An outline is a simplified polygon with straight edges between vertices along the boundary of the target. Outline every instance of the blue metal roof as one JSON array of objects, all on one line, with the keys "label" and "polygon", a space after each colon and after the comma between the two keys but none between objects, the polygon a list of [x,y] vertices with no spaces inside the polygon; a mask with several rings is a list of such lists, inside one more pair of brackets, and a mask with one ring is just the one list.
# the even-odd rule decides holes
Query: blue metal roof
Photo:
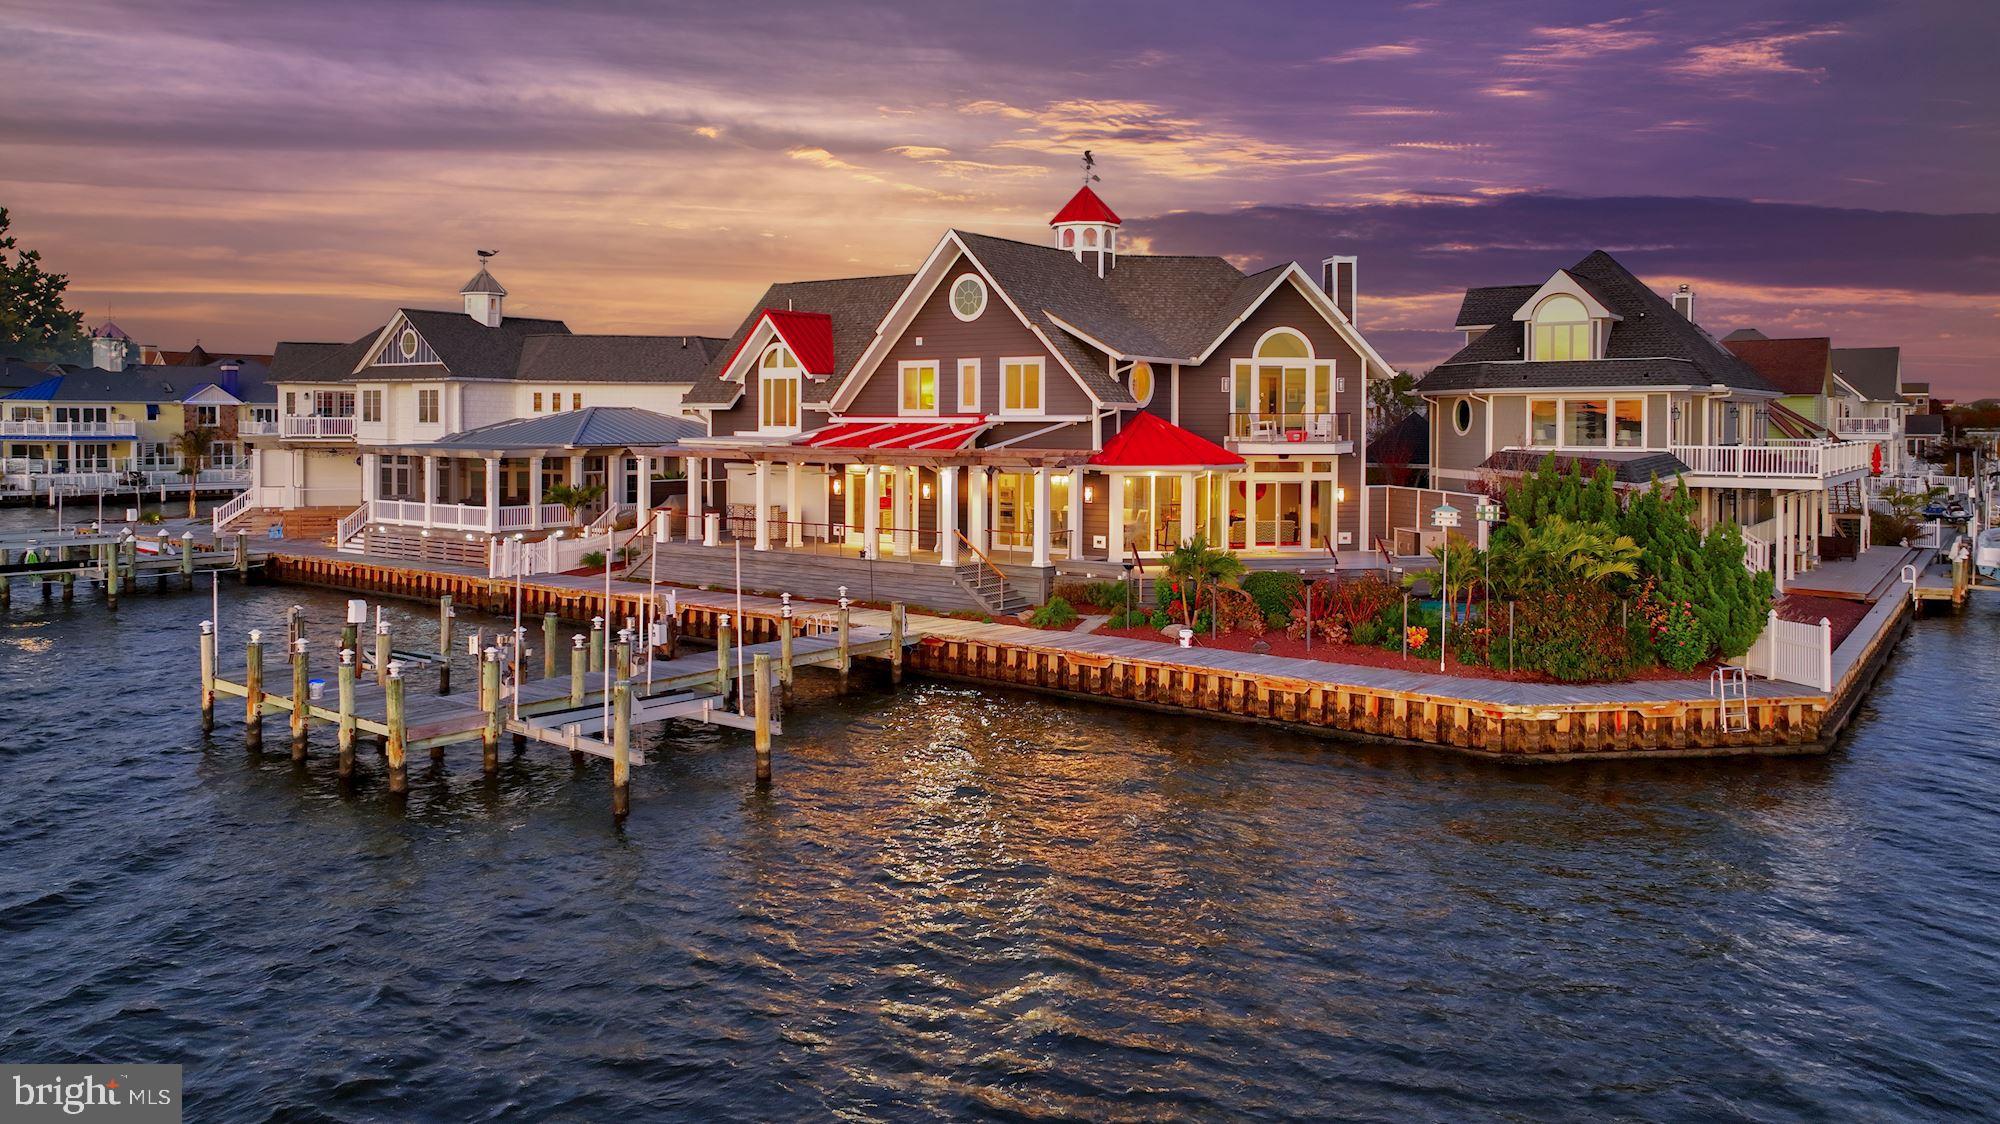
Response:
[{"label": "blue metal roof", "polygon": [[63,381],[63,376],[57,375],[0,397],[11,400],[31,400],[48,401],[53,400]]}]

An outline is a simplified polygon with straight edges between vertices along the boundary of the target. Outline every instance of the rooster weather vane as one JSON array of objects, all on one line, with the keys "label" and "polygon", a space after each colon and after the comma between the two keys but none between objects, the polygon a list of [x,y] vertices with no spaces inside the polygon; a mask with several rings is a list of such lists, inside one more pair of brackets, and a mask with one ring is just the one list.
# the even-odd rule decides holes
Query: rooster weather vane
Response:
[{"label": "rooster weather vane", "polygon": [[1094,172],[1096,161],[1092,150],[1085,150],[1081,158],[1083,183],[1087,185],[1092,182],[1099,182],[1100,178]]}]

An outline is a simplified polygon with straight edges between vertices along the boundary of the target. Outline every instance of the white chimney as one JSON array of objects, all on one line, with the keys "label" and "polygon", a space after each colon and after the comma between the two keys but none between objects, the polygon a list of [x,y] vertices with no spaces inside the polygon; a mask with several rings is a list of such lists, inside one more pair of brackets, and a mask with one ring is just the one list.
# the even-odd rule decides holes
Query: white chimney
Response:
[{"label": "white chimney", "polygon": [[1694,321],[1693,312],[1695,293],[1689,284],[1681,283],[1673,296],[1673,305],[1675,309],[1682,317],[1690,322]]},{"label": "white chimney", "polygon": [[125,367],[128,344],[126,340],[112,336],[94,334],[91,338],[91,365],[95,368],[110,371],[122,371]]},{"label": "white chimney", "polygon": [[1335,305],[1352,326],[1355,322],[1355,312],[1357,289],[1358,257],[1349,255],[1328,257],[1322,261],[1321,287],[1332,299]]}]

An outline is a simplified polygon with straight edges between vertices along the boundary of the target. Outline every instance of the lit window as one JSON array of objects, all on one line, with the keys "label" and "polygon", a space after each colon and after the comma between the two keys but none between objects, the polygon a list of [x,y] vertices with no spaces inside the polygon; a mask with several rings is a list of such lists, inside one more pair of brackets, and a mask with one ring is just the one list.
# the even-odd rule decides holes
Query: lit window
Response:
[{"label": "lit window", "polygon": [[1134,364],[1130,374],[1130,390],[1133,398],[1139,405],[1143,406],[1150,402],[1154,392],[1154,373],[1149,363],[1141,361]]},{"label": "lit window", "polygon": [[760,426],[766,431],[796,431],[799,427],[801,373],[789,350],[782,345],[775,345],[767,351],[760,363],[760,403],[759,412]]},{"label": "lit window", "polygon": [[1592,325],[1582,303],[1575,298],[1564,294],[1556,294],[1543,301],[1534,314],[1532,358],[1537,361],[1563,361],[1595,358],[1591,342]]},{"label": "lit window", "polygon": [[542,412],[544,399],[542,392],[534,392],[532,396],[532,412]]},{"label": "lit window", "polygon": [[1567,400],[1564,404],[1564,445],[1572,447],[1605,446],[1608,442],[1608,402],[1601,399]]},{"label": "lit window", "polygon": [[1558,444],[1558,403],[1554,400],[1532,400],[1530,404],[1530,444],[1536,446],[1553,447]]},{"label": "lit window", "polygon": [[1621,399],[1614,402],[1614,442],[1617,447],[1643,447],[1643,425],[1644,399]]},{"label": "lit window", "polygon": [[583,395],[579,392],[572,394],[571,408],[574,410],[580,410],[583,406]]},{"label": "lit window", "polygon": [[1040,414],[1043,409],[1042,383],[1043,363],[1041,357],[1003,360],[1003,380],[1001,412],[1009,414]]},{"label": "lit window", "polygon": [[937,388],[937,366],[933,362],[907,362],[900,363],[901,395],[901,412],[905,414],[936,414],[938,409]]},{"label": "lit window", "polygon": [[1311,355],[1311,350],[1304,337],[1289,329],[1275,330],[1258,343],[1256,354],[1258,358],[1303,358]]},{"label": "lit window", "polygon": [[980,381],[982,373],[982,364],[980,359],[963,359],[958,362],[959,380],[959,410],[964,413],[977,413],[980,407],[981,395]]}]

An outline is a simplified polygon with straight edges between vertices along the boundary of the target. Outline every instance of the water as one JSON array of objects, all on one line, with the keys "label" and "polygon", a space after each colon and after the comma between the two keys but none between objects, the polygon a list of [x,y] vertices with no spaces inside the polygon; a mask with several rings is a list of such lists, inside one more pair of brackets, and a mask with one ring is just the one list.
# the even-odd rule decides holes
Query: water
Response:
[{"label": "water", "polygon": [[[303,771],[291,765],[275,718],[269,755],[247,755],[231,702],[212,740],[199,733],[192,656],[206,595],[141,593],[110,614],[92,591],[67,609],[20,587],[0,637],[0,1059],[184,1062],[191,1120],[1162,1118],[1877,1120],[1981,1116],[1995,1102],[2000,900],[1995,606],[1920,623],[1836,754],[1825,758],[1522,769],[928,682],[835,697],[812,677],[777,746],[775,791],[755,795],[746,734],[675,730],[634,773],[632,819],[611,827],[607,767],[533,749],[487,783],[472,751],[413,767],[407,809],[390,805],[371,753],[358,795],[341,795],[323,734]],[[338,594],[223,584],[231,657],[245,629],[303,603],[322,641],[339,617]],[[394,606],[400,636],[430,636],[428,610]]]}]

